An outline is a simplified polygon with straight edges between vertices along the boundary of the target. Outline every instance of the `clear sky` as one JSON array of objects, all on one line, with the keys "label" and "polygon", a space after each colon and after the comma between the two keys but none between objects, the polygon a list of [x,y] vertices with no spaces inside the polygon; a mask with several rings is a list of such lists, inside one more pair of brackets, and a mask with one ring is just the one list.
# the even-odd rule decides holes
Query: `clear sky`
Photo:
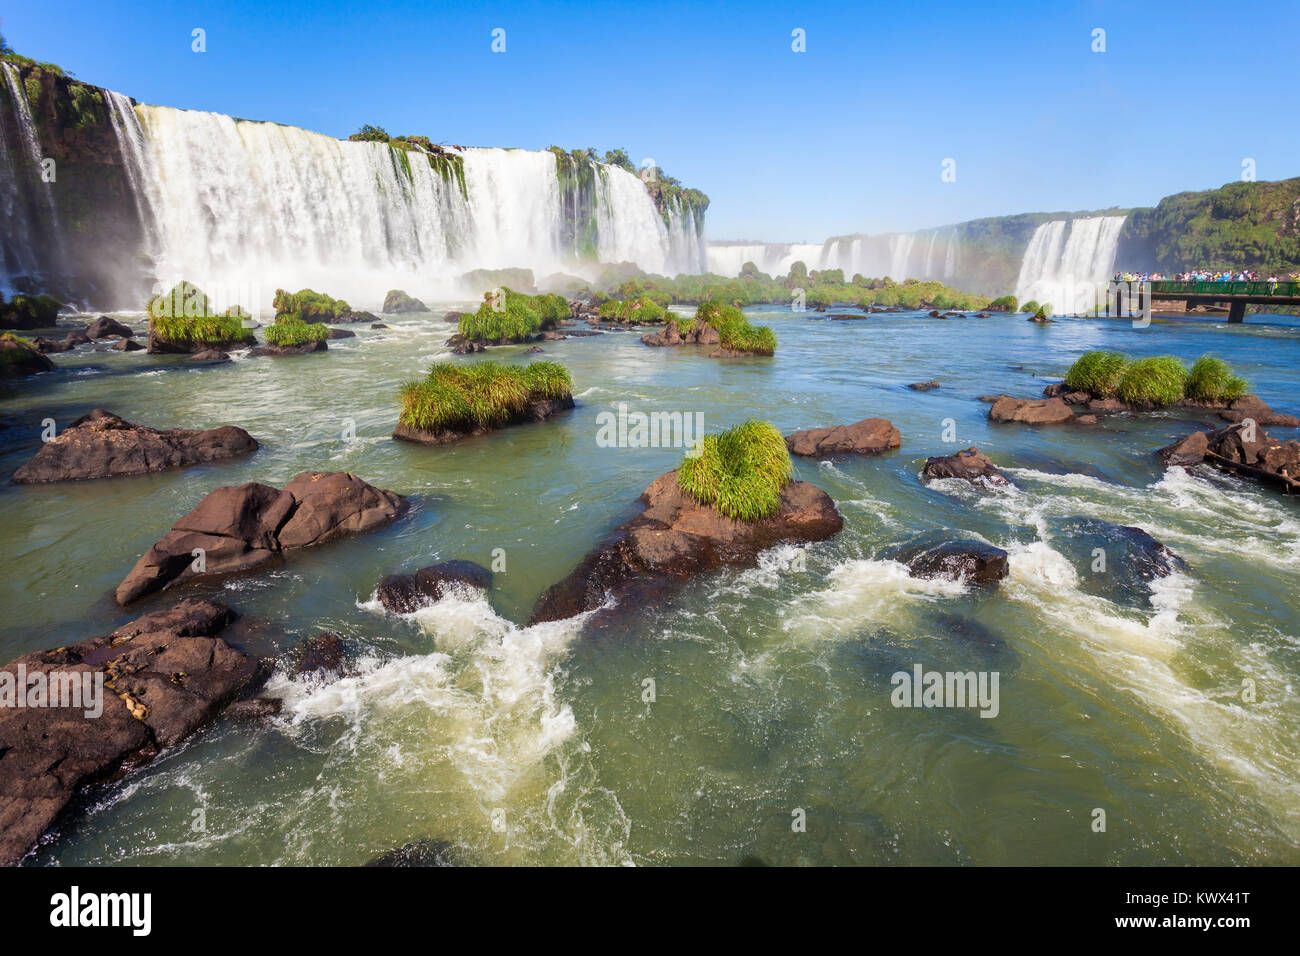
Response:
[{"label": "clear sky", "polygon": [[[1299,176],[1300,3],[1235,3],[1032,2],[630,3],[243,2],[8,0],[1,28],[17,52],[61,65],[81,78],[148,102],[295,124],[344,138],[364,123],[461,145],[625,147],[638,166],[645,157],[712,198],[707,230],[710,239],[820,240],[828,235],[920,228],[989,215],[1147,205],[1172,192],[1215,187],[1241,178],[1243,159],[1253,159],[1259,180]],[[206,30],[206,53],[191,52],[194,28]],[[493,29],[505,29],[506,52],[491,52]],[[806,53],[792,51],[794,29],[805,30]],[[941,181],[946,159],[954,159],[955,182]],[[1105,30],[1105,52],[1092,52],[1097,28]]]}]

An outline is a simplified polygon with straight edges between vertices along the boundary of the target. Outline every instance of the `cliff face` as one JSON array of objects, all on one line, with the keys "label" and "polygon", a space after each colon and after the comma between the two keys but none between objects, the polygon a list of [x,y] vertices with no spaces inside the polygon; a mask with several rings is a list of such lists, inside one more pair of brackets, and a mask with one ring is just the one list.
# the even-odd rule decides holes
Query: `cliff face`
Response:
[{"label": "cliff face", "polygon": [[[5,152],[0,172],[9,176],[13,196],[0,246],[0,258],[14,288],[50,293],[67,300],[145,298],[149,262],[142,259],[143,235],[140,215],[125,166],[125,154],[113,121],[111,92],[79,82],[42,66],[5,63],[5,82],[0,85],[0,148]],[[119,96],[127,109],[131,101]]]},{"label": "cliff face", "polygon": [[1158,270],[1171,273],[1197,268],[1216,270],[1254,270],[1262,273],[1288,275],[1300,271],[1300,177],[1281,181],[1235,182],[1213,190],[1180,193],[1164,198],[1156,207],[1133,210],[1121,234],[1116,259],[1116,268],[1136,271]]}]

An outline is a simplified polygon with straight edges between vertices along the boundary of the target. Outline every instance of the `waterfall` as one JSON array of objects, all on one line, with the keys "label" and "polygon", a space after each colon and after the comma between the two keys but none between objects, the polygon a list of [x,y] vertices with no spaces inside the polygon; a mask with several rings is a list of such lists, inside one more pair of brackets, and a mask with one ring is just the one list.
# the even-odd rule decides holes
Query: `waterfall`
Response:
[{"label": "waterfall", "polygon": [[[8,277],[33,276],[43,271],[61,272],[66,264],[63,237],[50,183],[42,177],[42,153],[33,117],[22,79],[16,67],[6,62],[0,64],[3,69],[15,126],[20,141],[15,150],[7,140],[0,144],[6,154],[1,169],[4,181],[0,189],[0,198],[5,218],[5,235],[4,250]],[[35,245],[42,234],[51,248],[50,267],[42,271]],[[24,156],[26,169],[20,169],[12,159],[19,151]],[[39,208],[31,208],[34,202]]]},{"label": "waterfall", "polygon": [[1046,222],[1038,226],[1025,251],[1016,287],[1016,296],[1022,303],[1031,300],[1051,304],[1057,313],[1066,314],[1090,311],[1100,299],[1096,289],[1110,277],[1119,237],[1125,220],[1125,216],[1106,216]]},{"label": "waterfall", "polygon": [[146,247],[143,251],[151,257],[158,255],[159,238],[154,210],[158,204],[156,173],[151,156],[146,148],[142,129],[131,100],[123,94],[105,89],[103,93],[114,133],[123,162],[123,167],[145,240]]}]

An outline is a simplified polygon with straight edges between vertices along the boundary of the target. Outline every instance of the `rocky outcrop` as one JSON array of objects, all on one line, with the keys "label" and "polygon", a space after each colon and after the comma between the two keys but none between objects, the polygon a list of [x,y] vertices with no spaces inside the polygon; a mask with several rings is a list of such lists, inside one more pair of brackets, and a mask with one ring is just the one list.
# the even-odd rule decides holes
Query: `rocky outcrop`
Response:
[{"label": "rocky outcrop", "polygon": [[87,328],[85,334],[88,338],[93,340],[110,337],[132,338],[135,333],[127,326],[107,316],[101,315]]},{"label": "rocky outcrop", "polygon": [[259,447],[258,442],[240,427],[226,426],[205,430],[177,429],[161,430],[128,422],[105,409],[95,409],[75,421],[43,446],[34,457],[15,472],[13,481],[20,484],[55,482],[145,474],[249,454]]},{"label": "rocky outcrop", "polygon": [[1252,428],[1245,424],[1235,424],[1216,431],[1193,433],[1158,451],[1157,455],[1167,467],[1179,466],[1188,467],[1205,462],[1226,471],[1279,487],[1290,493],[1300,492],[1300,442],[1294,439],[1285,441],[1269,436],[1256,426]]},{"label": "rocky outcrop", "polygon": [[[148,614],[106,635],[49,651],[27,654],[7,664],[1,687],[44,686],[51,690],[43,706],[0,706],[0,864],[15,865],[60,814],[79,789],[152,758],[163,748],[173,746],[216,717],[228,703],[258,687],[270,671],[266,662],[245,655],[217,636],[235,617],[229,608],[211,601],[187,600],[169,609]],[[54,690],[74,682],[86,692],[73,702]],[[103,711],[95,714],[94,701]]]},{"label": "rocky outcrop", "polygon": [[381,312],[385,314],[398,314],[416,312],[427,312],[428,310],[424,303],[400,290],[390,290],[386,295]]},{"label": "rocky outcrop", "polygon": [[24,376],[54,369],[53,362],[39,351],[31,344],[11,334],[0,334],[0,378]]},{"label": "rocky outcrop", "polygon": [[1137,608],[1149,609],[1153,582],[1187,568],[1186,562],[1166,546],[1140,527],[1118,525],[1095,518],[1071,517],[1051,520],[1051,545],[1075,565],[1079,587],[1089,593]]},{"label": "rocky outcrop", "polygon": [[675,470],[657,478],[638,499],[645,509],[618,529],[603,545],[588,555],[569,576],[546,591],[539,600],[530,619],[534,622],[559,620],[601,607],[611,595],[616,597],[637,586],[651,586],[728,565],[753,565],[760,552],[781,542],[808,542],[826,539],[839,532],[844,522],[829,495],[809,483],[794,480],[781,493],[776,513],[755,523],[733,520],[682,492]]},{"label": "rocky outcrop", "polygon": [[[415,428],[399,421],[393,433],[392,438],[427,445],[441,445],[497,431],[497,427],[476,426],[467,430],[447,429],[432,431]],[[562,411],[572,409],[575,404],[572,397],[558,399],[535,399],[523,411],[502,423],[501,427],[532,422],[542,422]]]},{"label": "rocky outcrop", "polygon": [[486,590],[492,586],[492,572],[473,562],[462,560],[452,560],[421,569],[413,574],[393,574],[386,577],[377,588],[378,601],[388,610],[395,613],[406,614],[435,603],[449,593],[468,590]]},{"label": "rocky outcrop", "polygon": [[992,421],[1006,423],[1043,424],[1056,424],[1072,420],[1075,415],[1061,398],[1055,397],[1035,400],[1031,399],[1022,399],[1001,395],[993,402],[987,417]]},{"label": "rocky outcrop", "polygon": [[1300,418],[1276,412],[1254,394],[1235,400],[1219,412],[1219,417],[1227,422],[1239,423],[1249,419],[1254,420],[1257,426],[1276,427],[1300,427]]},{"label": "rocky outcrop", "polygon": [[917,391],[928,391],[936,389],[940,387],[937,380],[931,380],[926,382],[910,383],[907,388]]},{"label": "rocky outcrop", "polygon": [[163,338],[151,329],[148,335],[148,344],[147,351],[151,354],[174,354],[189,355],[213,351],[227,351],[256,346],[258,341],[251,331],[236,339],[212,341],[174,342]]},{"label": "rocky outcrop", "polygon": [[965,480],[973,484],[1008,485],[1012,482],[976,447],[972,447],[951,456],[928,457],[922,473],[923,479],[956,478]]},{"label": "rocky outcrop", "polygon": [[994,585],[1008,574],[1008,555],[1006,551],[977,540],[942,540],[932,535],[928,535],[887,552],[886,556],[907,566],[912,577],[940,578],[978,585]]},{"label": "rocky outcrop", "polygon": [[324,543],[347,534],[362,533],[378,528],[404,513],[409,505],[402,496],[373,486],[346,472],[308,472],[299,473],[283,490],[259,483],[220,487],[209,493],[139,560],[115,591],[116,599],[122,606],[200,575],[221,575],[252,570],[279,560],[286,552]]},{"label": "rocky outcrop", "polygon": [[297,345],[262,345],[251,349],[248,353],[250,357],[283,357],[310,354],[315,352],[326,351],[328,347],[325,340],[321,339]]},{"label": "rocky outcrop", "polygon": [[697,345],[716,346],[721,343],[718,330],[708,323],[697,319],[693,327],[685,334],[681,333],[676,319],[671,317],[659,331],[642,335],[640,340],[646,345],[660,347],[687,345]]},{"label": "rocky outcrop", "polygon": [[890,422],[881,418],[868,418],[852,424],[797,431],[785,438],[788,449],[794,454],[804,456],[818,456],[852,454],[879,454],[901,446],[901,432]]}]

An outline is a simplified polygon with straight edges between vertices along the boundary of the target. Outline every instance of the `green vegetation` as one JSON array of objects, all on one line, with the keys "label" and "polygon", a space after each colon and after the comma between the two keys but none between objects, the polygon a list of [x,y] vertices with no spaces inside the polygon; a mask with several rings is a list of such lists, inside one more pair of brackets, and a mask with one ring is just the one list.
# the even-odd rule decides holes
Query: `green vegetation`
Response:
[{"label": "green vegetation", "polygon": [[1210,355],[1203,355],[1193,365],[1187,378],[1185,390],[1186,397],[1196,400],[1217,403],[1228,403],[1241,397],[1249,391],[1249,385],[1245,379],[1233,373],[1227,363],[1220,358]]},{"label": "green vegetation", "polygon": [[162,340],[179,345],[205,344],[216,345],[247,339],[248,335],[242,324],[243,310],[234,305],[225,315],[212,311],[208,298],[202,290],[187,281],[182,280],[168,292],[151,298],[146,307],[150,317],[150,332]]},{"label": "green vegetation", "polygon": [[32,296],[19,293],[15,295],[7,303],[0,293],[0,327],[29,328],[52,326],[56,323],[58,313],[63,305],[51,296],[43,294]]},{"label": "green vegetation", "polygon": [[264,337],[269,346],[294,347],[327,340],[331,331],[322,324],[304,322],[294,314],[278,315],[273,325],[264,329]]},{"label": "green vegetation", "polygon": [[503,302],[499,302],[492,293],[487,293],[477,311],[463,315],[457,328],[459,334],[469,340],[497,344],[524,341],[542,331],[552,329],[571,314],[569,304],[562,296],[551,294],[533,296],[502,289]]},{"label": "green vegetation", "polygon": [[368,124],[362,126],[359,131],[349,136],[349,141],[389,142],[390,138],[389,135],[382,127],[374,126]]},{"label": "green vegetation", "polygon": [[436,363],[425,379],[407,383],[401,390],[400,424],[425,431],[460,430],[501,427],[523,412],[533,402],[546,399],[555,400],[572,398],[572,381],[567,370],[557,363],[545,361],[523,366],[509,366],[493,361],[483,361],[468,365]]},{"label": "green vegetation", "polygon": [[757,521],[774,514],[778,509],[781,490],[791,481],[793,466],[784,439],[774,426],[766,422],[751,420],[722,433],[703,437],[698,456],[687,455],[678,471],[678,482],[684,493],[703,504],[713,507],[725,516],[742,521]]},{"label": "green vegetation", "polygon": [[[706,302],[698,308],[689,329],[693,330],[696,322],[705,322],[718,330],[721,347],[731,351],[764,356],[774,355],[777,344],[776,335],[770,327],[752,325],[739,307],[715,302]],[[679,325],[679,331],[685,330]]]},{"label": "green vegetation", "polygon": [[601,317],[618,322],[632,324],[657,324],[665,322],[671,316],[665,306],[650,296],[641,296],[634,299],[623,300],[609,299],[599,306],[598,311]]},{"label": "green vegetation", "polygon": [[444,146],[434,143],[429,137],[421,135],[390,136],[382,127],[364,125],[359,131],[349,136],[349,141],[386,143],[390,148],[390,157],[396,170],[410,182],[414,181],[409,151],[424,155],[429,165],[444,181],[457,187],[463,198],[468,198],[464,174],[463,157],[457,153],[448,151]]},{"label": "green vegetation", "polygon": [[995,299],[988,303],[986,308],[992,311],[1003,311],[1011,313],[1019,312],[1017,296],[1011,295],[1006,295]]},{"label": "green vegetation", "polygon": [[1114,397],[1121,378],[1128,365],[1128,359],[1119,353],[1098,350],[1086,352],[1075,361],[1065,376],[1065,384],[1071,391],[1084,391],[1096,397]]},{"label": "green vegetation", "polygon": [[1121,377],[1117,387],[1117,396],[1126,403],[1139,405],[1148,404],[1159,407],[1173,405],[1183,398],[1188,372],[1180,360],[1172,356],[1159,356],[1139,359],[1128,365]]},{"label": "green vegetation", "polygon": [[1041,308],[1040,304],[1035,300],[1030,300],[1020,305],[1020,313],[1036,314]]},{"label": "green vegetation", "polygon": [[303,289],[296,293],[289,293],[282,289],[277,289],[273,302],[277,323],[282,316],[291,316],[308,323],[331,322],[351,310],[348,302],[308,289]]}]

